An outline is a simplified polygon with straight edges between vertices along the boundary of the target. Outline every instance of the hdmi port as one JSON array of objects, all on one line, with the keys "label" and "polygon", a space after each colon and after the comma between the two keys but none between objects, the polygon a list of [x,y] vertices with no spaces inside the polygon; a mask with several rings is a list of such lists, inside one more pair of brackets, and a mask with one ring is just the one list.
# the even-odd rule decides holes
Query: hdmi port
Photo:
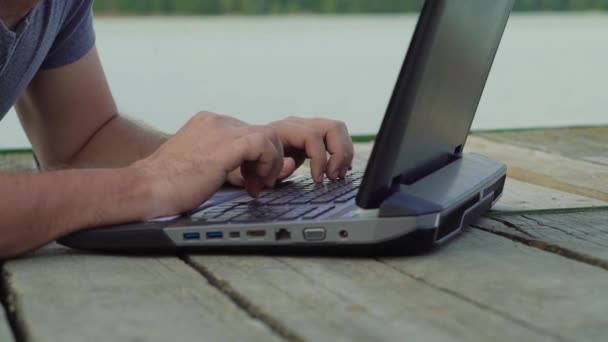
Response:
[{"label": "hdmi port", "polygon": [[266,231],[264,230],[252,230],[246,232],[247,237],[252,238],[262,238],[266,236]]}]

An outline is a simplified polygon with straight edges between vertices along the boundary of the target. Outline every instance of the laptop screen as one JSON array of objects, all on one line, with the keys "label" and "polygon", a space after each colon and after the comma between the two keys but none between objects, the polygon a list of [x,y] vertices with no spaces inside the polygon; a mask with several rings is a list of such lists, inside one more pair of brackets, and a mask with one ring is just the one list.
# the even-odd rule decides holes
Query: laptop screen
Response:
[{"label": "laptop screen", "polygon": [[358,199],[359,207],[375,209],[390,192],[395,182],[411,183],[446,165],[460,154],[470,128],[513,5],[514,0],[427,0],[424,7],[379,134]]}]

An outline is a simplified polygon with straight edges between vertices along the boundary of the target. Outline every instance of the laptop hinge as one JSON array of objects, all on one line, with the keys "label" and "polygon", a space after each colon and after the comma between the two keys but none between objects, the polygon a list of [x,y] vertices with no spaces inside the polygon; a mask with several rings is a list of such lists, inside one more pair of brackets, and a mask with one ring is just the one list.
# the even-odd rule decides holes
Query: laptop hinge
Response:
[{"label": "laptop hinge", "polygon": [[391,194],[384,200],[379,209],[379,217],[417,216],[438,213],[446,213],[458,207],[463,213],[469,208],[461,208],[461,206],[474,206],[481,197],[486,195],[484,191],[492,187],[503,178],[506,172],[506,165],[476,154],[465,154],[460,158],[456,158],[450,163],[420,179],[410,184],[396,184]]},{"label": "laptop hinge", "polygon": [[448,155],[443,155],[436,158],[427,162],[423,165],[419,167],[414,171],[409,171],[398,176],[394,179],[392,188],[395,189],[402,185],[411,185],[441,169],[459,159],[462,157],[462,154],[454,155],[453,153]]}]

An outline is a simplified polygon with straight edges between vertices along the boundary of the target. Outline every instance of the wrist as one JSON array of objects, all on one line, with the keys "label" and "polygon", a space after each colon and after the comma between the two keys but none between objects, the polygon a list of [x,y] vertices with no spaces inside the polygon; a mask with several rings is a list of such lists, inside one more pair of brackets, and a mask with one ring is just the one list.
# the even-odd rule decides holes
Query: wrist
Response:
[{"label": "wrist", "polygon": [[154,173],[152,172],[140,162],[137,162],[123,169],[127,175],[125,178],[129,180],[127,190],[127,201],[133,204],[134,210],[137,214],[137,220],[147,220],[162,215],[162,209],[158,202],[160,190],[157,189],[158,183],[155,179]]}]

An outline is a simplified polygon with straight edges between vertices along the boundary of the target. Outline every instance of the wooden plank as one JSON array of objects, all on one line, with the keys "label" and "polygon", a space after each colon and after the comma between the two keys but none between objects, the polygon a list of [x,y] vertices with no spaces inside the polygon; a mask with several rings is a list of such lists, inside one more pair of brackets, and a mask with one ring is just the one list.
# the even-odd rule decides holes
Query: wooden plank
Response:
[{"label": "wooden plank", "polygon": [[10,277],[10,283],[17,301],[16,305],[24,320],[30,338],[35,341],[92,341],[115,340],[150,341],[171,341],[177,339],[187,341],[207,340],[230,341],[250,340],[257,341],[276,341],[280,339],[266,325],[251,317],[210,284],[198,273],[176,257],[129,257],[93,255],[70,251],[55,245],[27,258],[8,262],[5,267]]},{"label": "wooden plank", "polygon": [[466,147],[469,152],[476,152],[501,161],[509,166],[508,175],[514,179],[554,189],[604,201],[608,201],[608,168],[601,165],[585,162],[553,154],[495,142],[478,136],[471,136],[468,140]]},{"label": "wooden plank", "polygon": [[536,211],[575,208],[597,208],[604,207],[608,208],[608,202],[552,189],[532,184],[519,181],[508,177],[506,181],[505,188],[502,198],[499,201],[492,209],[492,214],[498,213]]},{"label": "wooden plank", "polygon": [[542,251],[496,235],[474,229],[467,232],[461,237],[430,255],[408,258],[382,259],[386,264],[401,272],[433,287],[445,291],[474,304],[542,331],[550,332],[556,339],[578,341],[603,341],[608,335],[608,316],[605,311],[608,306],[608,273],[593,266]]},{"label": "wooden plank", "polygon": [[0,341],[5,342],[14,341],[14,339],[12,335],[9,323],[5,313],[4,309],[0,303]]},{"label": "wooden plank", "polygon": [[488,219],[483,219],[475,225],[479,228],[517,239],[532,246],[601,267],[608,270],[608,210],[597,210],[582,212],[573,212],[539,215],[519,215],[499,216]]},{"label": "wooden plank", "polygon": [[190,256],[192,263],[204,272],[216,278],[225,290],[247,300],[249,306],[255,307],[257,311],[272,313],[304,340],[321,341],[382,341],[425,340],[475,341],[552,340],[551,332],[546,332],[471,302],[449,292],[432,287],[377,260],[368,259],[271,257],[198,256]]},{"label": "wooden plank", "polygon": [[541,129],[518,131],[494,133],[480,133],[479,136],[502,143],[509,144],[561,155],[566,157],[604,165],[608,167],[608,127],[589,127],[585,128],[567,128]]}]

